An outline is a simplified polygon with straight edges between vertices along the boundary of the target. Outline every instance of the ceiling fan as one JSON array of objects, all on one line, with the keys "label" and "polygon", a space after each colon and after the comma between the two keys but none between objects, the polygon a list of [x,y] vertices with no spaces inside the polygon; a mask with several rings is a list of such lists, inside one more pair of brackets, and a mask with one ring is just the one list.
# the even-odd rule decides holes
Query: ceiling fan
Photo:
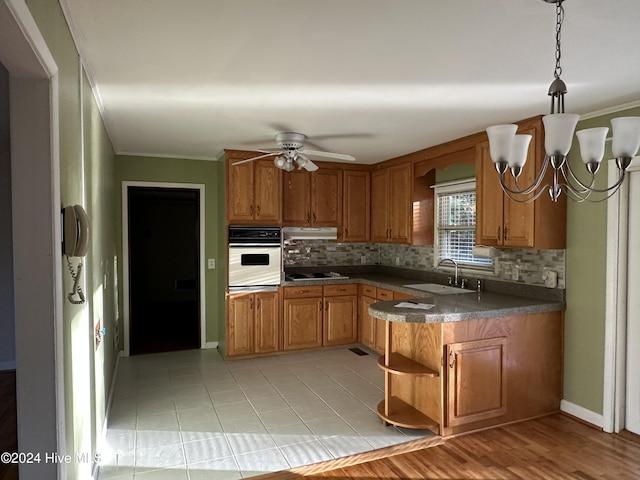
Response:
[{"label": "ceiling fan", "polygon": [[354,157],[350,155],[313,150],[302,149],[307,138],[304,134],[293,132],[282,132],[275,135],[275,139],[279,148],[272,150],[256,150],[264,154],[251,158],[233,163],[233,165],[237,165],[273,156],[275,157],[274,162],[277,167],[286,171],[293,171],[296,167],[310,171],[315,171],[319,167],[309,159],[307,155],[318,157],[330,158],[348,161],[355,161]]}]

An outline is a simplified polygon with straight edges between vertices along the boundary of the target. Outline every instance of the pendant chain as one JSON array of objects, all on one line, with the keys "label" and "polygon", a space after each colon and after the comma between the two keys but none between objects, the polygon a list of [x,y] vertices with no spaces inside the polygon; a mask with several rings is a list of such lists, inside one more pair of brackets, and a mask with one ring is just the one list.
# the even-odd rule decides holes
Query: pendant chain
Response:
[{"label": "pendant chain", "polygon": [[554,74],[555,78],[559,79],[562,73],[561,60],[561,30],[564,17],[564,9],[562,5],[562,0],[558,0],[556,3],[556,49],[555,54],[556,62]]}]

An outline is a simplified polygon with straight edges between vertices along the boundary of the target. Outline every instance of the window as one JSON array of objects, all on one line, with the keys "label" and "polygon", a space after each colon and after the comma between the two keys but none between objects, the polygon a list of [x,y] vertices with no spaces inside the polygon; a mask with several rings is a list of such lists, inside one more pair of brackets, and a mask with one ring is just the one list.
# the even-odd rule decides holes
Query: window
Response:
[{"label": "window", "polygon": [[493,263],[491,259],[473,257],[472,250],[475,244],[476,200],[475,179],[458,181],[437,185],[434,188],[436,202],[435,215],[435,231],[434,266],[443,258],[450,258],[462,265],[483,269],[493,269]]}]

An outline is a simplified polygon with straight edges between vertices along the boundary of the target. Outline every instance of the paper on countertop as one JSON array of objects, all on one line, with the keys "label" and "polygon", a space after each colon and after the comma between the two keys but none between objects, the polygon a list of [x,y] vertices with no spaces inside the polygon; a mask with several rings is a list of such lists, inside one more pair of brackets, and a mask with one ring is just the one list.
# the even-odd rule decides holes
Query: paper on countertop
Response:
[{"label": "paper on countertop", "polygon": [[432,304],[431,304],[412,302],[401,302],[397,304],[396,303],[395,307],[402,308],[423,309],[427,310],[432,308],[436,305]]}]

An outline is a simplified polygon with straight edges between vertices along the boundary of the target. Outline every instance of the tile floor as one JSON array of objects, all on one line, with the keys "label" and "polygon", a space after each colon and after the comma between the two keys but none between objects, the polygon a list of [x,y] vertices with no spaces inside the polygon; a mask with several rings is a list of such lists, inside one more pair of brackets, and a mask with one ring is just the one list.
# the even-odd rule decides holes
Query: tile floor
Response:
[{"label": "tile floor", "polygon": [[209,479],[221,480],[237,479],[314,463],[431,436],[431,432],[383,426],[374,409],[383,397],[383,372],[376,366],[378,354],[359,356],[344,348],[223,362],[218,350],[197,350],[120,358],[112,407],[109,416],[106,443],[100,450],[103,458],[98,479],[192,480]]}]

